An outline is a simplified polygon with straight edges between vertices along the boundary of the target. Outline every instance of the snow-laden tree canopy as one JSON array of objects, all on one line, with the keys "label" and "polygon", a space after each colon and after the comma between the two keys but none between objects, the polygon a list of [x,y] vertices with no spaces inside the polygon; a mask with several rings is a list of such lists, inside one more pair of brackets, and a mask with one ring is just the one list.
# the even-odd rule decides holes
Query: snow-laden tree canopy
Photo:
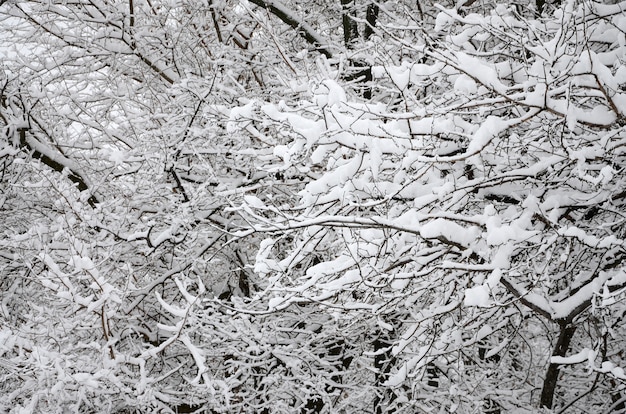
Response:
[{"label": "snow-laden tree canopy", "polygon": [[0,2],[2,45],[0,230],[0,373],[3,410],[10,412],[226,412],[274,413],[355,412],[624,412],[626,408],[623,350],[626,282],[624,212],[626,77],[626,5],[571,1],[560,4],[434,4],[399,2],[157,1]]}]

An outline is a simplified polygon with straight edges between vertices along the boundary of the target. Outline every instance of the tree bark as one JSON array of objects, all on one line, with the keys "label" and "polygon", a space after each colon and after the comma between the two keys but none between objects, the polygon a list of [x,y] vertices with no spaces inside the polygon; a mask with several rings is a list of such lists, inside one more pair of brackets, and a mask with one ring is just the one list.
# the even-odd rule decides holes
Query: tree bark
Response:
[{"label": "tree bark", "polygon": [[354,5],[354,0],[341,0],[342,8],[342,22],[344,38],[344,41],[346,48],[350,49],[359,36],[357,23],[353,18],[355,3]]},{"label": "tree bark", "polygon": [[[554,363],[550,363],[547,371],[545,377],[541,395],[540,406],[552,410],[554,397],[560,371],[560,364]],[[560,331],[559,336],[554,348],[552,356],[564,357],[568,350],[572,339],[577,327],[563,322],[560,325]]]},{"label": "tree bark", "polygon": [[367,24],[364,30],[364,40],[368,40],[374,32],[376,25],[378,17],[379,11],[379,7],[376,3],[372,3],[368,5],[366,13],[366,20]]},{"label": "tree bark", "polygon": [[[384,407],[396,398],[390,390],[384,391],[383,383],[387,380],[395,359],[391,353],[392,345],[390,340],[381,331],[379,337],[373,341],[374,352],[376,352],[376,356],[374,358],[374,367],[376,371],[375,378],[375,386],[384,394],[377,393],[374,398],[373,405],[373,410],[375,414],[390,413],[395,412],[395,410],[391,410]],[[385,395],[388,391],[389,395]]]}]

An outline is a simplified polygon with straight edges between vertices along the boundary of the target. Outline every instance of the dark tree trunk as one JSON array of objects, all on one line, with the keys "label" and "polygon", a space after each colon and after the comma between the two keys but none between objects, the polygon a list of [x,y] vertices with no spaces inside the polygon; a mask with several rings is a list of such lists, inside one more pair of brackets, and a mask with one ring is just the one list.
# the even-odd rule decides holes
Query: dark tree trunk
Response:
[{"label": "dark tree trunk", "polygon": [[354,0],[341,0],[342,8],[342,22],[345,46],[350,49],[359,36],[357,23],[353,18],[355,9],[354,11],[355,4]]},{"label": "dark tree trunk", "polygon": [[[326,352],[319,355],[321,359],[331,363],[336,369],[335,373],[330,376],[332,383],[327,383],[325,387],[325,391],[327,395],[332,395],[336,388],[333,384],[338,384],[342,383],[343,373],[348,370],[353,359],[346,351],[349,346],[343,339],[339,339],[328,344],[325,350]],[[324,412],[324,402],[318,394],[310,397],[300,411],[300,414],[312,414]]]},{"label": "dark tree trunk", "polygon": [[544,10],[546,4],[551,4],[555,7],[560,7],[561,3],[561,0],[556,0],[549,2],[545,0],[535,0],[536,8],[536,13],[537,17],[540,17]]},{"label": "dark tree trunk", "polygon": [[545,0],[536,0],[536,12],[537,16],[540,16],[542,14],[545,4]]},{"label": "dark tree trunk", "polygon": [[[382,391],[384,387],[382,385],[387,379],[393,365],[394,358],[391,352],[391,342],[385,337],[378,337],[373,343],[374,352],[376,353],[374,360],[374,368],[376,369],[375,380],[375,386],[382,392],[386,393],[387,391]],[[388,399],[384,394],[377,393],[374,399],[373,406],[373,410],[375,414],[389,413],[394,412],[383,407],[394,399],[394,395],[389,395]]]},{"label": "dark tree trunk", "polygon": [[433,362],[429,362],[426,366],[426,373],[427,385],[433,388],[438,388],[439,386],[439,375],[438,370],[434,363]]},{"label": "dark tree trunk", "polygon": [[[560,364],[554,363],[550,363],[545,377],[541,395],[540,406],[545,408],[552,409],[553,405],[554,396],[558,380],[560,369]],[[552,356],[564,357],[568,351],[571,341],[576,330],[576,326],[570,325],[564,322],[560,324],[560,331],[559,336],[554,348]]]},{"label": "dark tree trunk", "polygon": [[364,30],[364,40],[368,40],[374,32],[374,27],[375,29],[380,7],[376,4],[372,3],[368,5],[366,13],[366,20],[367,24]]}]

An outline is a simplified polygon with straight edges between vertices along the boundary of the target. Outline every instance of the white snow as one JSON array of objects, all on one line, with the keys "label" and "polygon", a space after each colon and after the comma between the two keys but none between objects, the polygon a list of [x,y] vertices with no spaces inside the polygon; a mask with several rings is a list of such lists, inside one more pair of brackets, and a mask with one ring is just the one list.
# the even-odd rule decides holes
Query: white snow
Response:
[{"label": "white snow", "polygon": [[313,91],[315,98],[315,102],[319,107],[323,108],[327,106],[331,107],[346,102],[347,98],[344,89],[334,80],[330,79],[326,79]]},{"label": "white snow", "polygon": [[501,94],[506,94],[508,90],[507,86],[500,81],[500,77],[495,68],[491,66],[484,61],[459,51],[456,55],[456,59],[459,65],[459,69],[465,72],[474,79],[478,80],[480,84]]},{"label": "white snow", "polygon": [[267,207],[263,201],[262,201],[257,197],[253,195],[246,195],[245,194],[244,199],[247,205],[253,208],[258,209],[262,209],[267,208]]},{"label": "white snow", "polygon": [[289,305],[290,301],[286,298],[280,297],[274,297],[269,300],[267,306],[268,310],[279,310],[285,308]]},{"label": "white snow", "polygon": [[491,303],[489,290],[488,286],[484,285],[479,285],[465,290],[464,301],[464,305],[467,306],[488,307]]},{"label": "white snow", "polygon": [[435,239],[442,238],[447,241],[467,247],[471,246],[476,240],[480,232],[479,227],[474,227],[466,228],[450,220],[439,218],[424,224],[420,230],[420,235],[426,239]]},{"label": "white snow", "polygon": [[438,13],[437,18],[436,16],[434,31],[439,32],[447,30],[451,27],[455,20],[451,11],[446,10]]},{"label": "white snow", "polygon": [[155,295],[157,299],[163,308],[168,312],[173,315],[177,317],[181,317],[181,318],[186,316],[189,310],[189,309],[177,307],[168,303],[162,298],[160,293],[155,291]]},{"label": "white snow", "polygon": [[593,355],[588,348],[584,348],[579,352],[573,355],[565,357],[557,356],[552,356],[549,361],[554,364],[577,364],[588,360],[590,355]]},{"label": "white snow", "polygon": [[475,154],[479,152],[484,148],[499,134],[508,128],[512,123],[511,119],[507,121],[495,116],[489,116],[481,125],[477,131],[473,134],[472,139],[467,149],[467,154]]},{"label": "white snow", "polygon": [[464,95],[472,95],[477,93],[478,87],[476,83],[473,79],[463,73],[462,75],[458,76],[454,83],[453,89],[459,94]]},{"label": "white snow", "polygon": [[409,83],[411,76],[411,70],[410,65],[406,64],[401,66],[392,66],[386,67],[389,75],[396,87],[400,90],[406,89]]}]

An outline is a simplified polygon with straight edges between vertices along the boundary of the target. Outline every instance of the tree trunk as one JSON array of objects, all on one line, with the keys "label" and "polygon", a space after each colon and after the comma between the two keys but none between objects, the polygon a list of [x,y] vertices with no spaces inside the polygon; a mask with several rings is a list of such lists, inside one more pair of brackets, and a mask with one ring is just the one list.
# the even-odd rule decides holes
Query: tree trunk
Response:
[{"label": "tree trunk", "polygon": [[[540,406],[545,408],[552,409],[554,396],[560,370],[560,364],[554,363],[550,363],[545,377],[541,395]],[[554,349],[552,356],[557,356],[564,357],[568,351],[571,341],[576,330],[576,326],[573,326],[566,323],[561,323],[559,336]]]},{"label": "tree trunk", "polygon": [[376,3],[372,3],[367,7],[366,16],[366,20],[367,24],[364,30],[364,40],[368,40],[374,32],[374,27],[375,29],[379,11],[379,7]]},{"label": "tree trunk", "polygon": [[355,5],[354,0],[341,0],[342,8],[342,22],[344,37],[344,43],[347,48],[351,48],[353,44],[359,36],[357,22],[353,19]]},{"label": "tree trunk", "polygon": [[[395,396],[390,390],[384,390],[383,384],[387,380],[394,362],[394,358],[391,352],[392,346],[391,341],[381,332],[379,337],[373,342],[373,347],[376,354],[374,358],[374,368],[376,369],[375,380],[375,386],[379,389],[374,398],[373,407],[374,414],[391,413],[395,411],[387,409],[384,407],[394,400]],[[388,391],[389,395],[385,395]]]}]

